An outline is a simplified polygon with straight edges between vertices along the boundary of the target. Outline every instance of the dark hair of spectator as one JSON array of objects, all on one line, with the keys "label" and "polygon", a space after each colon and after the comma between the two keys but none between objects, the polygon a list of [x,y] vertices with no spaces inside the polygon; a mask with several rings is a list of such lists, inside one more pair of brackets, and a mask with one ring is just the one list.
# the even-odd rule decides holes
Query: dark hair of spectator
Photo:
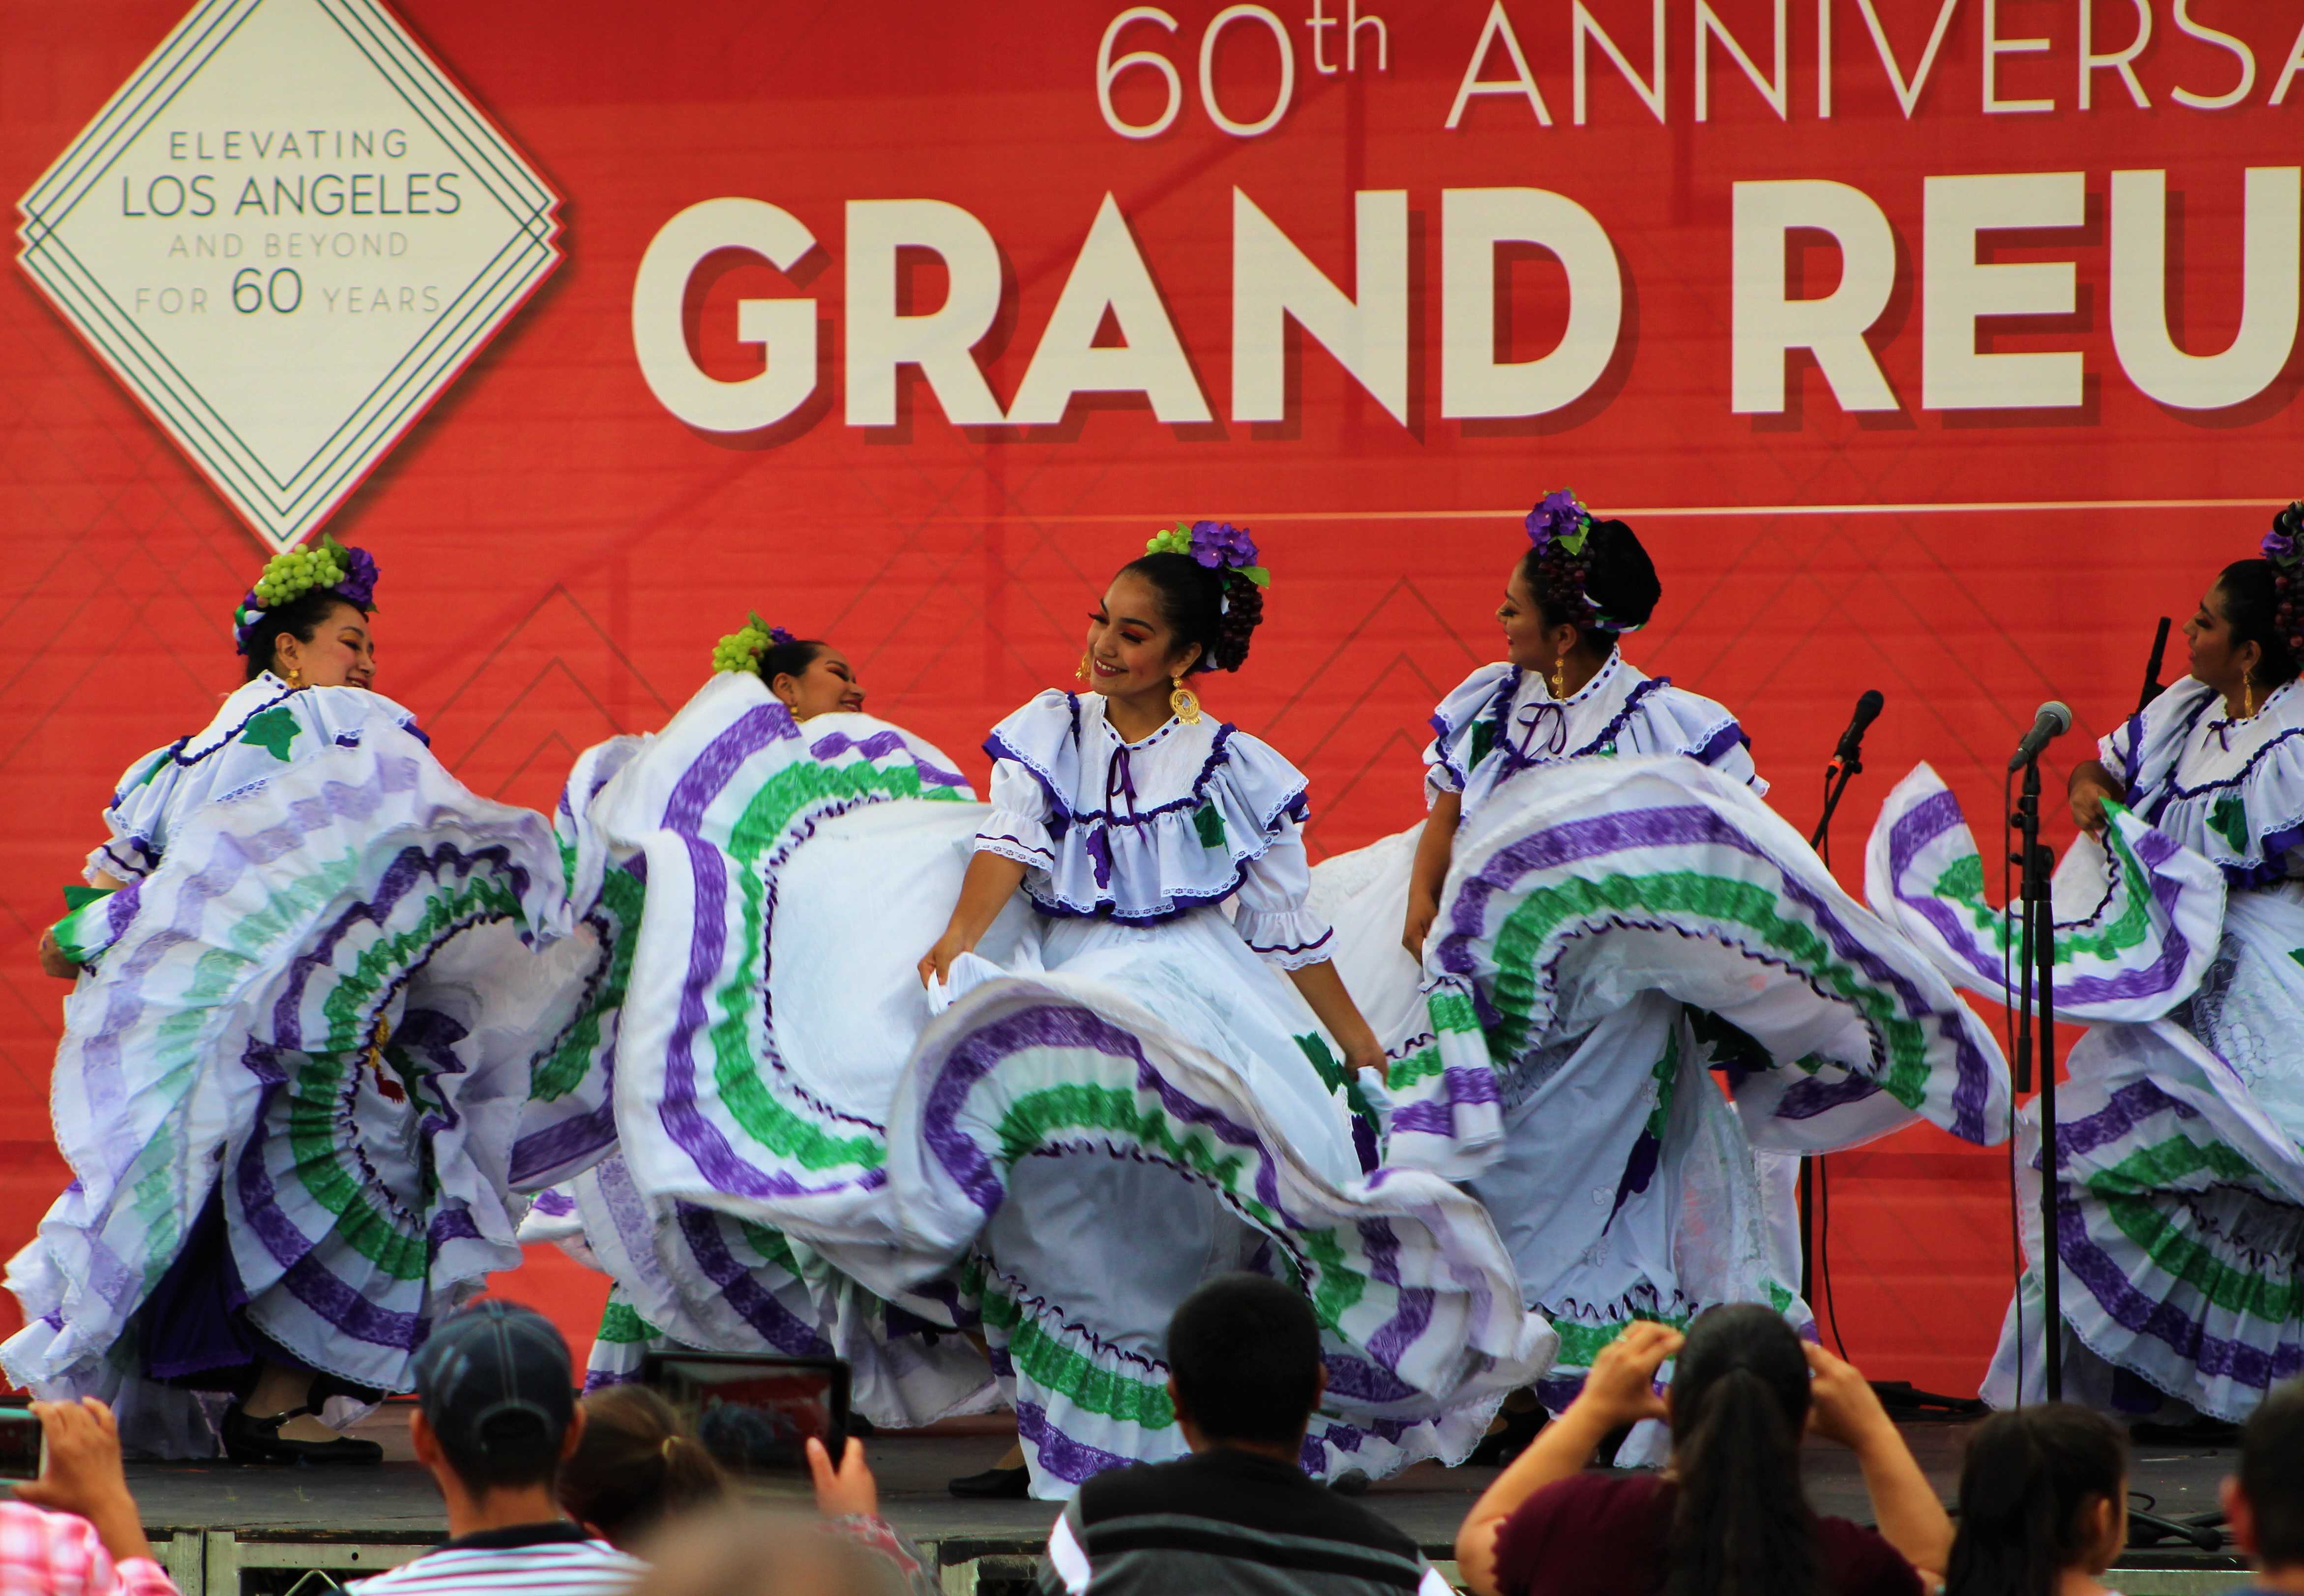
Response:
[{"label": "dark hair of spectator", "polygon": [[1301,1439],[1318,1397],[1322,1364],[1319,1324],[1308,1301],[1293,1288],[1264,1276],[1237,1273],[1217,1277],[1200,1286],[1178,1308],[1168,1328],[1166,1358],[1180,1405],[1201,1432],[1213,1440],[1292,1447]]},{"label": "dark hair of spectator", "polygon": [[562,1465],[556,1487],[561,1506],[577,1521],[595,1527],[614,1544],[626,1550],[669,1518],[721,1501],[727,1492],[726,1476],[701,1443],[683,1428],[672,1407],[656,1392],[638,1385],[619,1385],[594,1392],[581,1400],[587,1422],[574,1454]]},{"label": "dark hair of spectator", "polygon": [[1123,573],[1142,576],[1158,593],[1164,616],[1178,646],[1198,642],[1202,651],[1186,674],[1215,669],[1238,671],[1245,662],[1254,631],[1262,619],[1264,590],[1237,569],[1203,567],[1194,556],[1172,551],[1142,556],[1123,568]]},{"label": "dark hair of spectator", "polygon": [[333,589],[314,589],[268,612],[252,627],[245,641],[244,680],[251,681],[273,667],[277,640],[284,635],[292,635],[302,643],[312,643],[338,606],[355,609],[364,617],[371,613],[369,607],[356,605]]},{"label": "dark hair of spectator", "polygon": [[2278,573],[2271,560],[2258,557],[2236,561],[2224,569],[2217,581],[2233,646],[2254,641],[2263,652],[2251,679],[2260,687],[2276,687],[2298,676],[2300,664],[2283,631],[2283,600],[2287,597],[2279,585]]},{"label": "dark hair of spectator", "polygon": [[2240,1491],[2246,1499],[2255,1524],[2257,1563],[2264,1569],[2304,1566],[2304,1379],[2291,1379],[2274,1388],[2247,1419],[2241,1430],[2237,1474]]},{"label": "dark hair of spectator", "polygon": [[560,1453],[566,1430],[549,1425],[534,1413],[515,1411],[493,1414],[473,1433],[458,1426],[433,1427],[446,1462],[464,1488],[477,1498],[491,1491],[553,1483],[561,1464]]},{"label": "dark hair of spectator", "polygon": [[2096,1548],[2098,1503],[2124,1501],[2127,1456],[2122,1434],[2108,1420],[2075,1404],[2050,1403],[2000,1413],[1984,1421],[1969,1435],[1960,1482],[1958,1532],[1946,1572],[1947,1596],[2053,1596],[2064,1569],[2077,1566]]},{"label": "dark hair of spectator", "polygon": [[1678,1354],[1670,1389],[1672,1464],[1677,1481],[1667,1541],[1665,1596],[1813,1596],[1820,1585],[1815,1522],[1801,1484],[1799,1447],[1809,1408],[1810,1371],[1798,1337],[1780,1315],[1761,1305],[1746,1303],[1715,1308],[1697,1316]]}]

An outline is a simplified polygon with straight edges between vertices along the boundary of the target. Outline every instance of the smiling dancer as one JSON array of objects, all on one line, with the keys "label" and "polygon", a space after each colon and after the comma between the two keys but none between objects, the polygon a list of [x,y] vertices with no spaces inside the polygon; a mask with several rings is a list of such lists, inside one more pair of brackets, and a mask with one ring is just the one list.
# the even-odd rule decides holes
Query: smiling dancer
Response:
[{"label": "smiling dancer", "polygon": [[[376,1462],[381,1449],[332,1430],[388,1391],[408,1389],[410,1360],[436,1317],[521,1261],[504,1187],[517,1109],[529,1084],[530,942],[564,932],[563,886],[543,819],[473,796],[434,760],[407,710],[374,692],[373,560],[329,539],[273,559],[233,617],[247,679],[207,727],[131,764],[104,816],[109,834],[87,867],[93,897],[43,939],[43,964],[76,978],[53,1082],[54,1122],[75,1179],[7,1271],[28,1324],[0,1350],[8,1376],[51,1399],[94,1394],[113,1402],[131,1448],[168,1456],[207,1456],[220,1443],[235,1461]],[[233,1394],[216,1435],[193,1393]]]},{"label": "smiling dancer", "polygon": [[[2142,1422],[2147,1440],[2216,1439],[2304,1362],[2304,504],[2290,504],[2263,539],[2262,556],[2225,566],[2185,624],[2190,674],[2121,725],[2070,776],[2071,810],[2083,832],[2056,873],[2056,1017],[2092,1022],[2065,1057],[2070,1081],[2059,1088],[2060,1309],[2064,1395]],[[1870,894],[1967,983],[2001,998],[2006,921],[1981,898],[1985,872],[1952,796],[1924,765],[1893,793],[1871,841]],[[2039,1221],[2038,1124],[2029,1106],[2020,1126],[2028,1268],[2011,1307],[1984,1395],[1997,1406],[2037,1400],[2043,1393],[2046,1322]]]},{"label": "smiling dancer", "polygon": [[[1461,1458],[1505,1392],[1548,1360],[1552,1336],[1518,1304],[1509,1260],[1478,1206],[1445,1182],[1418,1172],[1376,1169],[1351,1073],[1381,1064],[1381,1049],[1326,955],[1331,930],[1306,908],[1305,778],[1268,746],[1202,710],[1191,679],[1244,664],[1270,581],[1246,531],[1205,521],[1163,533],[1114,578],[1089,618],[1080,673],[1093,692],[1044,692],[995,728],[993,801],[947,926],[919,967],[948,1010],[926,1032],[891,1130],[892,1194],[919,1261],[969,1260],[994,1361],[1012,1393],[1034,1494],[1058,1498],[1103,1467],[1185,1453],[1166,1392],[1160,1335],[1177,1304],[1210,1275],[1249,1267],[1302,1290],[1320,1312],[1330,1386],[1303,1449],[1312,1473],[1385,1474],[1421,1457]],[[1033,913],[1024,945],[1004,963],[987,957],[984,938],[1021,903]]]},{"label": "smiling dancer", "polygon": [[[1766,1155],[1846,1147],[1923,1115],[1973,1141],[1991,1138],[2006,1074],[1992,1040],[1921,955],[1839,890],[1813,853],[1766,805],[1744,735],[1729,710],[1633,667],[1619,643],[1650,620],[1662,594],[1655,566],[1630,526],[1592,514],[1563,490],[1535,507],[1498,612],[1508,658],[1479,668],[1439,704],[1425,762],[1430,816],[1422,829],[1322,863],[1315,900],[1360,928],[1338,959],[1376,1016],[1393,1060],[1386,1159],[1467,1179],[1512,1248],[1525,1303],[1554,1321],[1562,1350],[1537,1395],[1555,1413],[1572,1399],[1595,1354],[1636,1319],[1679,1325],[1718,1303],[1763,1302],[1805,1325],[1796,1246],[1787,1248],[1762,1183]],[[1542,1420],[1534,1406],[1498,1433],[1492,1453],[1508,1456]],[[1661,1437],[1651,1432],[1620,1456],[1653,1456]]]}]

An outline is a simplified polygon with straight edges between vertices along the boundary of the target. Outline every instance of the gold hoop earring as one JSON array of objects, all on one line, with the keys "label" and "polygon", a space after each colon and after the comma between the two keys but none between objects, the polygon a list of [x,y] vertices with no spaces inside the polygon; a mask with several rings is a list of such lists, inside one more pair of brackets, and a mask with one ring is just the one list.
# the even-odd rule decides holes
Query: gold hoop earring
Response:
[{"label": "gold hoop earring", "polygon": [[288,670],[286,678],[288,685],[292,688],[299,688],[302,685],[300,666],[291,666]]},{"label": "gold hoop earring", "polygon": [[1173,715],[1187,726],[1196,726],[1202,720],[1202,713],[1197,694],[1184,685],[1182,675],[1172,676],[1172,692],[1169,701]]},{"label": "gold hoop earring", "polygon": [[1090,679],[1090,655],[1084,650],[1075,673],[1076,679],[1085,682]]},{"label": "gold hoop earring", "polygon": [[2243,680],[2244,700],[2242,718],[2252,718],[2255,712],[2252,691],[2252,682],[2244,675]]},{"label": "gold hoop earring", "polygon": [[1564,701],[1565,697],[1564,680],[1564,654],[1556,657],[1550,678],[1551,695],[1555,701]]}]

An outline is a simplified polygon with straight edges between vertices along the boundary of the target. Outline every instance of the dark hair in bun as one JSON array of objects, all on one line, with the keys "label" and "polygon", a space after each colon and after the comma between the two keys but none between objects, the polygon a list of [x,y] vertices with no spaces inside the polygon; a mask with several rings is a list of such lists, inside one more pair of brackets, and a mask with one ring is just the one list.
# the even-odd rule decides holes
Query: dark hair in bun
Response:
[{"label": "dark hair in bun", "polygon": [[1546,547],[1532,547],[1523,557],[1520,568],[1547,625],[1572,624],[1610,644],[1622,632],[1647,624],[1661,598],[1661,582],[1650,556],[1626,522],[1594,519],[1580,553],[1571,556],[1555,541]]},{"label": "dark hair in bun", "polygon": [[338,606],[353,608],[364,617],[371,613],[370,606],[359,603],[331,588],[314,588],[266,613],[248,629],[242,645],[245,680],[251,682],[274,666],[277,641],[283,636],[292,636],[302,643],[312,643]]},{"label": "dark hair in bun", "polygon": [[763,681],[771,684],[779,675],[802,675],[829,645],[820,640],[796,640],[773,643],[761,653],[755,668]]},{"label": "dark hair in bun", "polygon": [[2278,686],[2299,675],[2299,660],[2288,633],[2294,624],[2293,599],[2288,590],[2293,580],[2269,559],[2258,557],[2237,561],[2224,569],[2217,581],[2233,645],[2256,642],[2263,652],[2253,678],[2260,686]]},{"label": "dark hair in bun", "polygon": [[1238,670],[1247,657],[1254,631],[1263,616],[1263,590],[1236,567],[1207,568],[1189,554],[1165,552],[1144,555],[1122,569],[1144,578],[1159,596],[1163,616],[1180,644],[1198,642],[1202,650],[1190,670],[1193,673],[1210,669]]}]

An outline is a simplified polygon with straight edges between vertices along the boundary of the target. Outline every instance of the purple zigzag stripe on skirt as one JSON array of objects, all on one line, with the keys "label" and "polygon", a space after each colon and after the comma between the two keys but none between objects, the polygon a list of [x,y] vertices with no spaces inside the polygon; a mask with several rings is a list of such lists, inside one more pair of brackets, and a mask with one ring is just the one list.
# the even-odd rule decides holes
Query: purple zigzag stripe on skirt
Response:
[{"label": "purple zigzag stripe on skirt", "polygon": [[1451,1137],[1455,1133],[1455,1118],[1453,1107],[1450,1102],[1424,1099],[1408,1102],[1394,1109],[1390,1116],[1389,1128],[1392,1134],[1418,1133]]},{"label": "purple zigzag stripe on skirt", "polygon": [[1109,1469],[1127,1466],[1136,1459],[1106,1451],[1065,1435],[1051,1422],[1044,1407],[1021,1399],[1015,1405],[1019,1438],[1035,1450],[1043,1467],[1056,1477],[1074,1485]]},{"label": "purple zigzag stripe on skirt", "polygon": [[850,738],[845,733],[833,732],[816,742],[809,749],[810,757],[827,761],[852,750],[867,760],[877,761],[898,751],[908,755],[924,785],[957,787],[968,785],[963,776],[932,764],[914,751],[903,734],[892,729],[872,734],[860,741]]},{"label": "purple zigzag stripe on skirt", "polygon": [[[1913,982],[1862,944],[1824,899],[1707,807],[1691,804],[1649,808],[1550,826],[1495,853],[1461,890],[1439,952],[1439,966],[1471,984],[1473,963],[1469,945],[1483,933],[1488,900],[1526,875],[1616,852],[1659,846],[1713,845],[1757,859],[1775,871],[1783,897],[1808,912],[1835,953],[1872,981],[1894,992],[1909,1018],[1927,1018],[1932,1011]],[[1983,1110],[1990,1093],[1990,1071],[1956,1015],[1942,1015],[1942,1031],[1954,1046],[1957,1074],[1952,1096],[1954,1133],[1974,1142],[1984,1140]]]},{"label": "purple zigzag stripe on skirt", "polygon": [[1332,1348],[1325,1352],[1323,1360],[1329,1374],[1328,1395],[1372,1405],[1416,1400],[1424,1395],[1418,1388],[1397,1376],[1391,1369],[1368,1360],[1339,1353]]},{"label": "purple zigzag stripe on skirt", "polygon": [[661,819],[663,828],[691,836],[705,809],[719,795],[744,761],[774,742],[799,738],[800,734],[788,710],[781,703],[753,708],[716,735],[675,783]]},{"label": "purple zigzag stripe on skirt", "polygon": [[1258,1165],[1254,1186],[1258,1198],[1290,1228],[1303,1228],[1280,1208],[1274,1156],[1254,1132],[1175,1089],[1150,1065],[1135,1037],[1081,1006],[1048,1001],[1022,1010],[968,1032],[945,1052],[928,1097],[924,1113],[924,1134],[944,1169],[987,1215],[1003,1201],[1004,1186],[989,1159],[955,1122],[973,1086],[1009,1057],[1034,1047],[1071,1048],[1135,1063],[1137,1090],[1152,1090],[1167,1113],[1187,1124],[1206,1125],[1224,1142],[1254,1151]]},{"label": "purple zigzag stripe on skirt", "polygon": [[[2172,918],[2168,934],[2153,965],[2109,977],[2059,974],[2057,999],[2067,1006],[2139,1000],[2174,990],[2190,951],[2190,944],[2175,929]],[[1964,821],[1955,796],[1947,790],[1931,795],[1898,819],[1890,830],[1890,879],[1901,884],[1921,850]],[[1955,907],[1932,896],[1908,893],[1897,886],[1896,897],[1934,928],[1950,951],[1981,975],[1997,984],[2004,971],[2002,958],[1984,947]],[[2156,872],[2176,852],[2177,845],[2156,831],[2147,831],[2136,846],[2139,861],[2153,872],[2150,882],[2153,899],[2170,916],[2181,891],[2177,883]],[[2077,922],[2058,922],[2060,931]]]},{"label": "purple zigzag stripe on skirt", "polygon": [[2074,1158],[2086,1155],[2135,1133],[2144,1120],[2169,1112],[2182,1119],[2199,1119],[2199,1111],[2173,1098],[2150,1080],[2139,1080],[2110,1092],[2104,1107],[2086,1116],[2059,1123],[2057,1136],[2058,1169],[2066,1168]]},{"label": "purple zigzag stripe on skirt", "polygon": [[1809,1077],[1795,1082],[1783,1092],[1773,1117],[1800,1122],[1865,1099],[1884,1090],[1876,1081],[1852,1073],[1835,1082],[1827,1082],[1818,1077]]},{"label": "purple zigzag stripe on skirt", "polygon": [[2130,1332],[2159,1340],[2205,1374],[2231,1380],[2260,1391],[2304,1370],[2304,1346],[2293,1341],[2280,1342],[2272,1353],[2210,1333],[2203,1321],[2191,1318],[2178,1307],[2139,1291],[2122,1267],[2089,1234],[2078,1200],[2068,1193],[2058,1211],[2058,1254],[2071,1275],[2082,1282],[2105,1315]]},{"label": "purple zigzag stripe on skirt", "polygon": [[549,1217],[563,1218],[576,1212],[578,1205],[573,1199],[556,1188],[550,1188],[538,1194],[533,1204],[535,1210]]},{"label": "purple zigzag stripe on skirt", "polygon": [[461,1201],[452,1201],[435,1213],[427,1229],[428,1245],[435,1254],[445,1244],[453,1241],[484,1239],[469,1210]]},{"label": "purple zigzag stripe on skirt", "polygon": [[1393,1314],[1365,1340],[1369,1356],[1388,1369],[1396,1369],[1408,1350],[1429,1329],[1436,1293],[1429,1287],[1403,1287],[1398,1269],[1401,1244],[1389,1218],[1376,1218],[1361,1220],[1357,1227],[1364,1247],[1369,1278],[1395,1290],[1396,1306]]},{"label": "purple zigzag stripe on skirt", "polygon": [[708,1279],[720,1287],[726,1301],[777,1352],[792,1356],[830,1356],[834,1349],[761,1286],[729,1250],[711,1211],[682,1201],[675,1205],[680,1231],[690,1252]]},{"label": "purple zigzag stripe on skirt", "polygon": [[[234,1169],[235,1186],[249,1229],[283,1271],[282,1282],[297,1300],[347,1336],[376,1345],[411,1352],[421,1343],[429,1323],[424,1317],[378,1307],[314,1257],[317,1245],[283,1211],[262,1157],[267,1140],[262,1129],[265,1115],[282,1086],[267,1082],[260,1098],[256,1130],[243,1148]],[[428,1282],[394,1282],[428,1295]]]},{"label": "purple zigzag stripe on skirt", "polygon": [[525,1184],[538,1171],[548,1169],[614,1144],[617,1139],[612,1104],[605,1104],[589,1114],[557,1124],[517,1142],[511,1155],[510,1179],[516,1184]]},{"label": "purple zigzag stripe on skirt", "polygon": [[809,1187],[786,1170],[763,1171],[741,1155],[699,1104],[697,1051],[707,1031],[705,994],[724,962],[729,884],[723,855],[715,845],[689,835],[679,838],[690,865],[693,901],[689,964],[667,1048],[664,1094],[656,1112],[666,1133],[716,1191],[752,1199],[778,1199],[822,1195],[852,1188],[873,1192],[886,1184],[885,1168],[873,1168],[857,1177]]}]

